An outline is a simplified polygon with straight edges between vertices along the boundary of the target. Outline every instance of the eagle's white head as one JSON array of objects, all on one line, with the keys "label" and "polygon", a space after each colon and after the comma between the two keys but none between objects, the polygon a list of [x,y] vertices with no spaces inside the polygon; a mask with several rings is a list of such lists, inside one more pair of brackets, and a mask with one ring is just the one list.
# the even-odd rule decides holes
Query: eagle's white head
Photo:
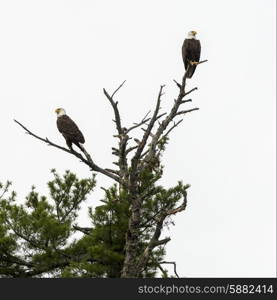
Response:
[{"label": "eagle's white head", "polygon": [[187,38],[190,39],[196,39],[196,36],[197,32],[195,31],[189,31],[188,34]]},{"label": "eagle's white head", "polygon": [[62,108],[58,108],[54,111],[57,113],[57,117],[58,117],[62,116],[66,114],[65,110]]}]

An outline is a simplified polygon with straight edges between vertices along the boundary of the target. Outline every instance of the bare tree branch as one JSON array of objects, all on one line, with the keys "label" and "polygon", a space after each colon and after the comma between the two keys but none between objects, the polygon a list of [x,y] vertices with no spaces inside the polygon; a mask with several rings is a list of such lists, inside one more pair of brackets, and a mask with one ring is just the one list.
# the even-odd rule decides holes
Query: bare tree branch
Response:
[{"label": "bare tree branch", "polygon": [[83,233],[87,235],[89,235],[91,232],[92,228],[86,227],[80,227],[76,225],[73,226],[74,229]]},{"label": "bare tree branch", "polygon": [[182,104],[189,102],[192,102],[192,99],[187,99],[189,100],[182,100],[181,103]]},{"label": "bare tree branch", "polygon": [[133,130],[148,122],[150,119],[151,118],[146,118],[148,119],[143,120],[139,123],[134,123],[134,125],[127,129],[127,133],[128,133]]},{"label": "bare tree branch", "polygon": [[207,62],[208,60],[207,59],[202,61],[201,61],[197,63],[197,65]]},{"label": "bare tree branch", "polygon": [[154,242],[153,241],[153,245],[154,247],[159,246],[167,243],[172,239],[168,237],[169,238],[161,239],[163,240],[158,240]]},{"label": "bare tree branch", "polygon": [[117,106],[118,104],[118,102],[115,102],[113,99],[113,97],[124,84],[126,82],[124,81],[113,93],[111,97],[108,92],[107,92],[104,87],[103,91],[104,93],[107,98],[112,106],[112,107],[114,111],[115,119],[117,130],[119,135],[122,134],[121,118],[120,117],[119,111]]},{"label": "bare tree branch", "polygon": [[113,173],[117,175],[119,175],[119,171],[107,168],[105,170],[111,173]]},{"label": "bare tree branch", "polygon": [[[173,80],[176,84],[178,87],[179,88],[181,89],[182,87],[182,85],[175,80]],[[197,65],[207,62],[209,60],[204,60],[199,62],[198,61]],[[188,73],[189,68],[188,68],[185,73],[185,74],[183,78],[183,82],[185,77],[186,77],[187,71]]]},{"label": "bare tree branch", "polygon": [[186,96],[195,91],[199,88],[196,87],[192,89],[184,94],[184,96]]},{"label": "bare tree branch", "polygon": [[148,138],[150,134],[156,120],[160,107],[161,98],[164,86],[165,85],[161,85],[156,104],[156,107],[150,122],[148,126],[147,125],[147,129],[145,132],[137,150],[132,160],[132,163],[133,167],[136,165],[145,146]]},{"label": "bare tree branch", "polygon": [[130,153],[132,151],[138,148],[138,145],[131,147],[127,149],[125,153],[126,153],[126,155]]},{"label": "bare tree branch", "polygon": [[164,262],[160,262],[160,264],[173,264],[174,268],[174,272],[177,278],[180,278],[177,272],[176,263],[177,262],[170,262],[162,261]]},{"label": "bare tree branch", "polygon": [[109,101],[113,108],[115,117],[115,121],[118,134],[119,135],[115,136],[119,138],[119,142],[118,149],[112,153],[116,155],[119,157],[117,166],[118,165],[120,170],[119,172],[119,176],[122,180],[121,179],[121,184],[125,184],[123,182],[123,178],[127,177],[127,173],[126,173],[128,168],[127,157],[125,153],[127,146],[128,140],[130,139],[127,134],[128,130],[127,129],[122,127],[120,115],[118,108],[118,103],[113,100],[114,95],[118,92],[120,88],[124,85],[125,81],[112,93],[111,97],[109,94],[104,88],[103,90],[105,95]]},{"label": "bare tree branch", "polygon": [[90,159],[91,160],[86,159],[79,153],[73,150],[70,150],[56,144],[52,142],[47,138],[45,138],[45,139],[33,133],[18,121],[16,120],[14,120],[17,124],[23,128],[27,133],[28,134],[48,144],[49,145],[59,149],[73,155],[78,158],[84,163],[90,167],[92,171],[98,172],[103,174],[111,178],[120,183],[121,181],[119,177],[98,166]]},{"label": "bare tree branch", "polygon": [[162,139],[168,136],[171,131],[180,124],[183,120],[182,118],[181,120],[179,120],[176,124],[174,121],[174,125],[163,135]]},{"label": "bare tree branch", "polygon": [[[145,163],[152,160],[153,156],[155,155],[155,151],[157,143],[159,142],[160,138],[165,130],[167,129],[167,127],[172,120],[178,115],[178,110],[181,104],[188,100],[183,100],[184,97],[189,94],[196,90],[198,88],[195,88],[189,91],[190,92],[185,92],[186,83],[187,75],[189,68],[188,68],[183,77],[181,86],[178,82],[174,80],[177,85],[179,88],[179,94],[177,98],[174,102],[174,104],[170,112],[166,117],[160,124],[149,145],[149,151],[145,157],[144,160]],[[194,108],[194,109],[186,111],[186,113],[196,110],[200,109],[198,108]],[[206,59],[205,61],[202,61],[198,64],[206,62]]]},{"label": "bare tree branch", "polygon": [[125,79],[120,85],[113,93],[111,97],[112,99],[114,96],[125,83],[126,81]]},{"label": "bare tree branch", "polygon": [[132,126],[126,130],[126,133],[128,133],[132,130],[137,128],[138,127],[139,127],[144,124],[148,122],[151,118],[147,118],[147,117],[151,111],[149,111],[144,117],[141,121],[142,122],[136,123],[134,123],[134,126]]},{"label": "bare tree branch", "polygon": [[175,116],[188,113],[194,111],[199,110],[199,108],[195,108],[191,109],[182,111],[176,112]]}]

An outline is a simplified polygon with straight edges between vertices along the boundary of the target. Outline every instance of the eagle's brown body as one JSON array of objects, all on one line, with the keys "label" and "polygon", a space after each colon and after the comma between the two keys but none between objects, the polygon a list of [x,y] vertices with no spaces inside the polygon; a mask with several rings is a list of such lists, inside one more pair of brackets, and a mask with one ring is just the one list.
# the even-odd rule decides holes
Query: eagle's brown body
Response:
[{"label": "eagle's brown body", "polygon": [[[186,40],[185,38],[182,48],[182,55],[185,68],[187,71],[187,78],[191,78],[192,77],[194,73],[196,68],[196,64],[194,65],[190,65],[190,62],[199,62],[200,58],[201,49],[201,45],[199,40],[191,38],[187,38]],[[188,69],[189,67],[189,71]]]},{"label": "eagle's brown body", "polygon": [[82,133],[79,129],[78,127],[72,119],[66,115],[61,115],[63,116],[58,116],[57,121],[57,125],[59,132],[61,132],[64,137],[69,148],[72,149],[72,144],[74,144],[80,148],[82,151],[82,145],[85,141],[84,137]]}]

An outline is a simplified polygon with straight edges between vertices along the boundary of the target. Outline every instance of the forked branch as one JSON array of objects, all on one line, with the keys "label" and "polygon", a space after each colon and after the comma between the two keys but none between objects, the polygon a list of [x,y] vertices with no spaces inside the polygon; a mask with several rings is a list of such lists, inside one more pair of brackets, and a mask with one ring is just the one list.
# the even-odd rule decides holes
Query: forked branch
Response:
[{"label": "forked branch", "polygon": [[114,111],[115,121],[118,133],[120,136],[123,132],[123,130],[122,128],[120,114],[118,108],[118,102],[115,102],[113,99],[114,96],[120,89],[124,84],[127,81],[123,81],[123,82],[111,95],[107,92],[105,88],[103,90],[104,93],[107,98],[112,106],[112,107]]},{"label": "forked branch", "polygon": [[[189,68],[188,68],[184,75],[182,80],[182,84],[180,84],[176,81],[174,80],[177,85],[179,88],[179,94],[177,98],[178,99],[175,99],[174,103],[170,112],[160,124],[151,140],[147,154],[144,159],[144,162],[151,161],[151,160],[155,154],[155,151],[157,144],[170,123],[171,122],[173,121],[176,116],[188,113],[200,109],[198,108],[193,108],[189,110],[182,111],[178,111],[181,105],[187,102],[191,102],[191,99],[185,100],[183,100],[183,98],[191,93],[196,90],[198,88],[194,88],[187,92],[185,92],[186,83],[187,75]],[[201,64],[207,61],[208,60],[204,60],[200,62],[197,64]],[[175,127],[178,125],[174,126],[173,127],[170,131]]]},{"label": "forked branch", "polygon": [[156,104],[156,107],[149,124],[148,125],[146,129],[141,142],[140,142],[136,152],[132,160],[133,168],[135,169],[136,166],[143,150],[151,133],[151,131],[157,119],[160,108],[161,98],[163,94],[163,90],[164,86],[163,84],[160,88]]}]

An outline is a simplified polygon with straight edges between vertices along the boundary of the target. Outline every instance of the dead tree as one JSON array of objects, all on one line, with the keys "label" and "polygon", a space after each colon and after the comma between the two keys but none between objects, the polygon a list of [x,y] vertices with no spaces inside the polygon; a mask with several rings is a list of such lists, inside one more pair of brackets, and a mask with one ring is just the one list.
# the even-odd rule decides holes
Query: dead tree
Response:
[{"label": "dead tree", "polygon": [[[189,186],[182,187],[182,199],[181,204],[172,206],[163,206],[158,210],[146,222],[143,213],[143,205],[147,196],[141,189],[141,182],[142,174],[147,170],[153,172],[160,168],[161,159],[160,155],[163,150],[170,133],[175,128],[183,121],[183,117],[188,113],[198,110],[199,108],[182,109],[182,107],[193,100],[185,98],[196,90],[196,87],[186,91],[187,76],[185,71],[181,84],[174,80],[178,89],[178,96],[174,101],[170,111],[166,112],[161,112],[161,101],[164,90],[164,84],[160,87],[156,102],[154,111],[152,113],[148,112],[142,120],[129,127],[124,127],[122,123],[118,106],[118,101],[115,100],[115,96],[125,83],[125,80],[113,93],[109,93],[105,88],[103,91],[105,96],[113,108],[116,131],[117,147],[112,147],[112,153],[116,158],[115,164],[116,168],[104,168],[97,165],[92,159],[90,154],[85,150],[81,153],[58,145],[52,142],[47,138],[43,138],[35,134],[15,119],[14,121],[19,125],[29,134],[51,146],[55,147],[74,156],[79,159],[89,167],[91,171],[100,173],[113,179],[121,190],[124,190],[128,197],[130,215],[129,216],[128,227],[126,232],[125,251],[125,257],[121,273],[121,277],[140,277],[149,262],[152,258],[153,251],[156,247],[163,246],[170,241],[170,237],[160,238],[166,220],[177,213],[185,210],[187,202],[187,195],[186,190]],[[144,244],[142,249],[137,245],[142,231],[146,229],[152,225],[151,237],[145,246]],[[139,128],[143,129],[144,134],[140,140],[131,136],[134,130]],[[164,272],[161,265],[167,263],[163,261],[157,262],[160,271]],[[175,266],[173,268],[176,275],[176,266],[174,262],[169,262]],[[86,228],[87,235],[90,228]],[[200,61],[200,64],[207,61]],[[79,228],[83,233],[84,229]],[[160,173],[158,177],[162,177]]]}]

